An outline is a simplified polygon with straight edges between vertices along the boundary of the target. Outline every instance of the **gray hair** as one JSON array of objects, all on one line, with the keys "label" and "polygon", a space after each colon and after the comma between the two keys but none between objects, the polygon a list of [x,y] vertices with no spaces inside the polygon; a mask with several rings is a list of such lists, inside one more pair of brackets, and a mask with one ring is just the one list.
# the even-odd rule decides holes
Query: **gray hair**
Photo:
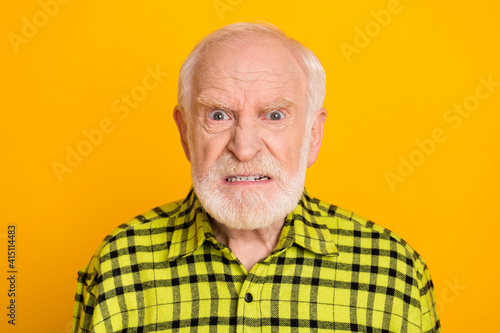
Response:
[{"label": "gray hair", "polygon": [[326,77],[324,69],[319,60],[313,52],[294,39],[285,35],[279,28],[269,23],[263,22],[243,22],[225,26],[211,33],[201,40],[194,48],[188,56],[181,67],[178,82],[178,105],[185,115],[189,119],[191,111],[190,109],[192,80],[196,66],[202,57],[206,55],[214,46],[225,44],[232,40],[243,37],[256,37],[264,35],[277,38],[282,41],[295,55],[306,76],[308,89],[307,93],[308,103],[307,108],[311,115],[310,120],[314,111],[321,109],[323,105],[326,91]]}]

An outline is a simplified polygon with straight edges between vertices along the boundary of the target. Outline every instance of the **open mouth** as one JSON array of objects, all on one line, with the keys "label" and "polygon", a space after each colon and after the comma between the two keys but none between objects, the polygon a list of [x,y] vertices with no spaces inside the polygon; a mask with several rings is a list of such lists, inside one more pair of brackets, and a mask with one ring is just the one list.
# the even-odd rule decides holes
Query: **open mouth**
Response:
[{"label": "open mouth", "polygon": [[253,175],[249,176],[233,176],[226,178],[226,181],[229,182],[255,182],[268,180],[272,179],[270,177],[263,175]]}]

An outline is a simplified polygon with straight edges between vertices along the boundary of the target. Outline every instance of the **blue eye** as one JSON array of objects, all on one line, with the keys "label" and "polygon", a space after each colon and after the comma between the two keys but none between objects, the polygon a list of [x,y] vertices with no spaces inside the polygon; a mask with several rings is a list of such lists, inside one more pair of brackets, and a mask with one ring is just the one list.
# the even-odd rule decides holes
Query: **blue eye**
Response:
[{"label": "blue eye", "polygon": [[266,119],[273,120],[280,120],[284,118],[285,116],[282,112],[278,111],[274,110],[276,111],[272,111],[266,114]]},{"label": "blue eye", "polygon": [[224,111],[220,110],[215,110],[211,112],[210,113],[208,116],[210,119],[217,121],[226,120],[230,119],[230,117]]}]

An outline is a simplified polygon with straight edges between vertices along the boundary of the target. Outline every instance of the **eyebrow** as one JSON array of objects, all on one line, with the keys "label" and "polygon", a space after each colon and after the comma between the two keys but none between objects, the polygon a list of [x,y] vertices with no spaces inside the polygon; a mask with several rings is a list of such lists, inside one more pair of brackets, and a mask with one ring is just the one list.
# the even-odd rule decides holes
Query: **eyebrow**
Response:
[{"label": "eyebrow", "polygon": [[211,96],[210,96],[202,94],[198,96],[197,95],[196,100],[197,102],[205,106],[225,110],[230,110],[232,109],[229,103]]},{"label": "eyebrow", "polygon": [[281,97],[277,99],[264,104],[260,109],[263,111],[270,111],[280,109],[284,109],[288,108],[293,107],[295,106],[295,102],[290,98],[286,97]]},{"label": "eyebrow", "polygon": [[[208,95],[201,94],[195,98],[197,102],[205,106],[219,109],[224,110],[233,110],[230,104],[224,101]],[[295,101],[288,97],[280,97],[276,99],[266,103],[259,107],[259,111],[267,111],[279,109],[283,109],[295,106]]]}]

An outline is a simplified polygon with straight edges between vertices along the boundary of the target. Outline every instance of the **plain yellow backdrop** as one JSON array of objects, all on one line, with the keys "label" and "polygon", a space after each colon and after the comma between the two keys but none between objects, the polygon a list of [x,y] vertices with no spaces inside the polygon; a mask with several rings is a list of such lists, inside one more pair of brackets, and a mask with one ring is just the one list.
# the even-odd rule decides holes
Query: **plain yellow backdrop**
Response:
[{"label": "plain yellow backdrop", "polygon": [[[499,132],[500,89],[499,4],[494,1],[430,1],[426,0],[314,1],[273,0],[133,1],[23,0],[0,3],[0,64],[1,252],[0,304],[1,332],[70,332],[77,271],[84,266],[105,235],[120,224],[149,209],[185,196],[190,186],[189,164],[184,157],[172,116],[176,100],[178,70],[191,48],[207,33],[233,22],[261,20],[271,22],[313,50],[323,63],[327,74],[327,94],[325,106],[329,112],[322,149],[317,163],[308,171],[306,186],[310,194],[354,212],[396,232],[426,258],[434,283],[444,332],[491,332],[497,328],[500,295],[499,226]],[[17,224],[17,325],[7,325],[7,224]]]}]

